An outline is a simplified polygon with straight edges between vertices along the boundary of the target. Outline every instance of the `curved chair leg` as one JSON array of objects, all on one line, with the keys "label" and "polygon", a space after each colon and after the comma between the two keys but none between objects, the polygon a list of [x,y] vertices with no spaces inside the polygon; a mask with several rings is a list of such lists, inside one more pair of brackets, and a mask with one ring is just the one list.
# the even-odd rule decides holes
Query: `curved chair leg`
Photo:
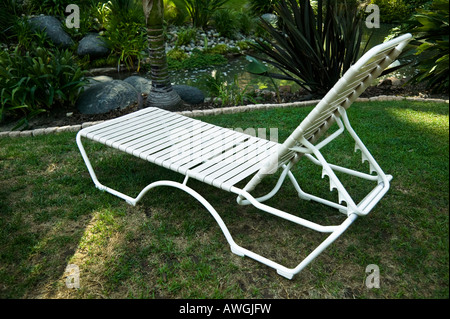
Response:
[{"label": "curved chair leg", "polygon": [[[148,191],[156,187],[164,186],[173,187],[184,191],[199,201],[211,214],[218,224],[224,235],[233,253],[240,256],[247,256],[268,266],[275,269],[277,273],[289,279],[291,279],[305,267],[344,232],[356,218],[358,216],[352,213],[340,226],[322,226],[297,217],[275,209],[263,204],[245,191],[234,189],[235,193],[243,198],[257,208],[281,217],[322,232],[332,233],[295,268],[288,268],[269,259],[242,247],[236,244],[224,222],[212,205],[202,196],[194,190],[186,185],[189,177],[187,175],[183,183],[171,181],[159,181],[152,183],[147,186],[134,198],[106,186],[100,183],[96,175],[82,144],[80,135],[77,135],[77,143],[91,177],[96,187],[102,191],[106,191],[124,200],[133,206],[137,204]],[[289,169],[285,169],[281,183]]]},{"label": "curved chair leg", "polygon": [[210,213],[216,221],[224,234],[231,248],[232,252],[240,256],[244,256],[242,248],[235,243],[228,229],[222,219],[217,212],[208,201],[194,190],[186,185],[188,179],[187,176],[185,180],[182,184],[174,181],[158,181],[150,184],[141,191],[135,199],[125,194],[101,184],[98,179],[87,155],[82,144],[80,135],[78,133],[76,140],[81,153],[95,186],[99,189],[110,193],[125,200],[129,204],[135,206],[150,189],[161,186],[167,186],[177,188],[184,191],[192,196],[200,202]]}]

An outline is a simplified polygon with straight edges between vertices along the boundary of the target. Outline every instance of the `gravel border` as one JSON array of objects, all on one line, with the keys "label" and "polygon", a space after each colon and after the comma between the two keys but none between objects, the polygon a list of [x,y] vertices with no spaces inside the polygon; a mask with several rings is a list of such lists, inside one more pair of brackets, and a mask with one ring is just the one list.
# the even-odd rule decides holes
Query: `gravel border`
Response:
[{"label": "gravel border", "polygon": [[[201,110],[187,111],[175,112],[188,117],[195,117],[246,112],[254,110],[263,109],[283,108],[292,107],[303,107],[317,104],[321,100],[313,100],[309,101],[296,102],[277,104],[258,104],[233,107],[229,107]],[[82,124],[58,127],[39,128],[39,129],[20,131],[8,131],[0,132],[0,138],[11,137],[9,138],[22,137],[29,137],[64,132],[77,132],[83,128],[88,127],[102,122],[104,121],[98,121],[94,122],[86,122]],[[449,100],[430,98],[408,97],[380,95],[382,96],[378,96],[369,98],[358,98],[356,102],[388,101],[402,101],[400,100],[426,102],[449,103]]]}]

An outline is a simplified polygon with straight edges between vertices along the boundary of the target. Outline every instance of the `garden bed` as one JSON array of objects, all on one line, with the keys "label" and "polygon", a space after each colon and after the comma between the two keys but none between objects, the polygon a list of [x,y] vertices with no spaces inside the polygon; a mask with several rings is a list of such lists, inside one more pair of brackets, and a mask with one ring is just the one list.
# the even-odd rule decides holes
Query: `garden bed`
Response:
[{"label": "garden bed", "polygon": [[[106,120],[118,117],[138,110],[140,106],[135,104],[122,110],[114,110],[110,112],[102,114],[82,114],[75,108],[63,108],[42,114],[31,120],[28,127],[23,130],[30,130],[51,127],[59,127],[71,125],[77,125],[88,122],[93,122]],[[440,94],[432,94],[420,86],[406,86],[393,84],[391,79],[387,79],[378,85],[370,87],[363,93],[362,98],[368,98],[378,96],[398,96],[407,97],[436,98],[448,100],[448,95]],[[223,106],[219,103],[209,101],[204,103],[195,105],[183,104],[178,108],[172,111],[186,111],[216,109]],[[301,90],[296,92],[280,92],[282,101],[284,103],[298,102],[298,101],[317,98],[308,95]],[[274,92],[265,90],[254,93],[258,95],[257,102],[263,104],[277,104],[278,102]],[[0,132],[10,131],[14,126],[16,122],[11,121],[0,124]],[[253,104],[250,100],[245,104]]]}]

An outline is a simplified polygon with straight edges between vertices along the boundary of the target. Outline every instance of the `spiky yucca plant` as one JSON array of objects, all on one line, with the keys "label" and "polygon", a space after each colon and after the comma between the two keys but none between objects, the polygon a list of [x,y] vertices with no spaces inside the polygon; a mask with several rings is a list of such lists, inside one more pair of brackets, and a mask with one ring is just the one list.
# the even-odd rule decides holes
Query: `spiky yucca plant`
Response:
[{"label": "spiky yucca plant", "polygon": [[347,5],[346,1],[324,0],[317,0],[317,13],[316,15],[309,0],[280,0],[275,8],[275,12],[278,17],[278,22],[275,26],[261,19],[262,26],[267,30],[270,37],[266,36],[262,41],[258,40],[255,47],[258,53],[253,56],[276,67],[282,73],[266,74],[274,78],[290,80],[294,81],[310,93],[319,96],[327,92],[350,66],[361,56],[361,43],[363,32],[363,18],[362,11],[355,6]]}]

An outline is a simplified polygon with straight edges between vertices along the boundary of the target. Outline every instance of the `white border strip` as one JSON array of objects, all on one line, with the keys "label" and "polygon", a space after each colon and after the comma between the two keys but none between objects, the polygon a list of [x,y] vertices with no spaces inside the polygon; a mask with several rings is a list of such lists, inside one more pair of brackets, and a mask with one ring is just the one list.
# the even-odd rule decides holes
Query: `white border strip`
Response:
[{"label": "white border strip", "polygon": [[[189,117],[212,116],[210,115],[229,114],[247,112],[254,110],[264,109],[264,110],[276,108],[298,107],[313,106],[320,102],[320,100],[312,100],[308,101],[296,102],[277,104],[259,104],[230,107],[216,108],[212,109],[176,112],[177,113]],[[68,126],[58,127],[41,128],[33,130],[17,131],[8,131],[0,132],[0,138],[5,137],[26,137],[43,135],[64,132],[77,132],[82,129],[102,122],[104,121],[98,121],[96,122],[86,122],[81,124]],[[389,101],[409,101],[424,102],[449,103],[449,100],[430,98],[409,97],[393,96],[383,95],[369,98],[358,98],[355,102]]]}]

